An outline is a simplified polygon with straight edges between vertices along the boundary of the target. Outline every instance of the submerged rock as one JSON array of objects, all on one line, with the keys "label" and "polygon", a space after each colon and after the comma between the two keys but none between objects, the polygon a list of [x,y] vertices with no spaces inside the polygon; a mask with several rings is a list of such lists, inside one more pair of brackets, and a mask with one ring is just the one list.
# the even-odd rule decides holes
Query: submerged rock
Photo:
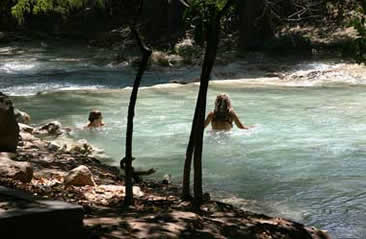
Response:
[{"label": "submerged rock", "polygon": [[4,94],[0,92],[0,152],[14,152],[16,151],[19,139],[19,127],[15,117],[13,105],[9,97]]}]

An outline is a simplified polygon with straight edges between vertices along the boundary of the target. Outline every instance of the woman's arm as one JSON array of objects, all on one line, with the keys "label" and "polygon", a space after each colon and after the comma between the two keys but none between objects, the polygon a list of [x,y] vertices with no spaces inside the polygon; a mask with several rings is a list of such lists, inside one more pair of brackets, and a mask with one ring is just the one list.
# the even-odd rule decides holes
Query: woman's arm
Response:
[{"label": "woman's arm", "polygon": [[249,129],[249,127],[245,126],[239,119],[236,113],[234,113],[236,112],[232,110],[231,112],[230,112],[232,116],[236,126],[241,129]]},{"label": "woman's arm", "polygon": [[207,116],[204,123],[204,127],[205,129],[212,120],[213,116],[213,112],[210,112]]}]

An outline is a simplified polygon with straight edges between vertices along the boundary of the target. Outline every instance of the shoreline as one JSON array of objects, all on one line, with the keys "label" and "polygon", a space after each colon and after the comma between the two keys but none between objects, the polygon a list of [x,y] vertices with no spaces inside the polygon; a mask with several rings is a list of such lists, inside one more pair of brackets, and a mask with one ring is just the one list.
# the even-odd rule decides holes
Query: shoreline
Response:
[{"label": "shoreline", "polygon": [[[359,64],[352,62],[344,62],[328,63],[325,61],[313,61],[300,63],[300,65],[287,65],[283,64],[282,67],[275,68],[274,62],[263,67],[261,63],[251,64],[241,59],[227,65],[219,65],[213,73],[213,77],[210,81],[210,86],[251,88],[254,87],[310,87],[321,87],[325,86],[329,87],[350,86],[360,86],[362,87],[366,85],[366,76],[365,78],[366,69],[365,65]],[[77,82],[69,87],[59,87],[52,84],[52,79],[48,89],[34,88],[38,91],[31,90],[18,94],[11,92],[16,85],[11,87],[0,89],[12,97],[32,97],[53,94],[64,94],[68,92],[90,93],[121,92],[129,92],[133,88],[125,83],[118,85],[108,85],[108,80],[104,85],[102,80],[89,85],[82,85],[78,86]],[[199,86],[199,77],[183,77],[183,72],[176,76],[177,80],[171,80],[167,79],[163,82],[154,82],[147,81],[140,88],[140,90],[168,89],[172,89],[184,87],[195,87]],[[160,72],[155,69],[150,72]],[[175,68],[169,69],[173,72]],[[304,67],[305,70],[299,69]],[[195,73],[199,74],[199,70]]]},{"label": "shoreline", "polygon": [[[136,183],[135,206],[128,208],[123,207],[123,197],[124,193],[123,180],[119,174],[119,169],[102,163],[91,155],[92,150],[87,144],[81,145],[76,142],[74,149],[69,145],[63,146],[56,151],[51,142],[33,135],[28,127],[21,125],[21,135],[22,139],[16,154],[1,153],[2,156],[6,155],[14,160],[31,163],[34,171],[32,180],[26,184],[12,178],[0,178],[0,185],[22,190],[42,199],[50,200],[60,200],[81,205],[85,211],[84,226],[88,238],[103,238],[111,236],[118,238],[131,238],[130,232],[134,232],[134,238],[196,238],[200,237],[211,238],[292,238],[296,239],[307,238],[330,238],[324,231],[289,220],[241,210],[229,204],[213,200],[209,200],[203,204],[199,210],[193,208],[191,203],[180,199],[180,187],[167,181],[149,180],[144,180],[140,183]],[[92,173],[96,185],[74,186],[65,187],[64,183],[65,175],[72,169],[80,165],[87,166]]]}]

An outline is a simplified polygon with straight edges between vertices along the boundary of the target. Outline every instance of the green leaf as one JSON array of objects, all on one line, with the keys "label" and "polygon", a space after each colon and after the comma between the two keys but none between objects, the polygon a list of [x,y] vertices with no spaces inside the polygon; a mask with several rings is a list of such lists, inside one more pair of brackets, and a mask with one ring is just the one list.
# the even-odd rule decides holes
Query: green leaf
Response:
[{"label": "green leaf", "polygon": [[67,17],[73,9],[80,9],[84,7],[93,7],[95,6],[100,7],[104,7],[107,0],[96,0],[90,5],[90,1],[86,0],[13,0],[17,3],[11,8],[11,13],[18,21],[21,25],[24,21],[24,15],[27,14],[37,15],[38,14],[54,12],[61,14],[63,17]]}]

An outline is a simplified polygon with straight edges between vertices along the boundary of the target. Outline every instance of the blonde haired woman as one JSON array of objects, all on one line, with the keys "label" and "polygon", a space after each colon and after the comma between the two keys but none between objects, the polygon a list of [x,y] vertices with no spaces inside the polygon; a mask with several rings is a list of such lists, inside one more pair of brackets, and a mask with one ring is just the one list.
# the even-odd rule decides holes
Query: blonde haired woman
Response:
[{"label": "blonde haired woman", "polygon": [[204,123],[204,127],[207,127],[211,121],[212,129],[217,130],[230,130],[233,126],[233,121],[237,127],[241,129],[249,129],[250,127],[244,125],[239,119],[237,115],[233,109],[231,103],[229,96],[225,94],[221,94],[216,97],[215,104],[215,109],[207,115],[207,117]]}]

